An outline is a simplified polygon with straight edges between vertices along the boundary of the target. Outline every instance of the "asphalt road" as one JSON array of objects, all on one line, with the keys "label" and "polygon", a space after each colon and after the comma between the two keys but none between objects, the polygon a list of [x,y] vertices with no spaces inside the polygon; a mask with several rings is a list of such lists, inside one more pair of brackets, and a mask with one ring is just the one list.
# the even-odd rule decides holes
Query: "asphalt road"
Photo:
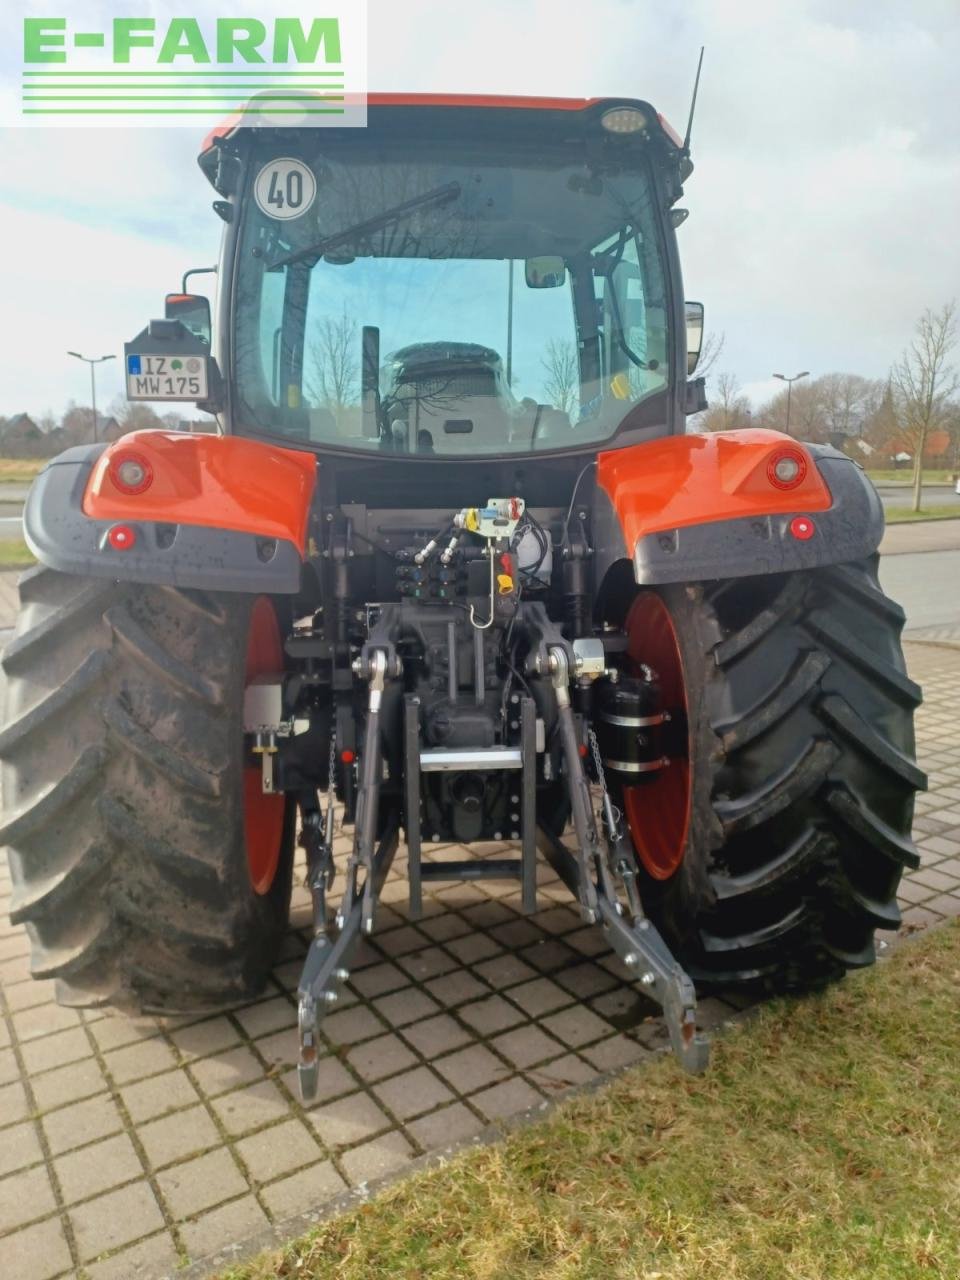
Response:
[{"label": "asphalt road", "polygon": [[960,549],[945,550],[888,555],[881,556],[880,577],[885,591],[903,606],[907,614],[906,632],[934,626],[960,625]]},{"label": "asphalt road", "polygon": [[[960,496],[951,485],[925,485],[923,491],[923,505],[956,505],[960,515]],[[882,485],[878,487],[878,492],[885,507],[897,507],[910,506],[912,502],[910,485]]]}]

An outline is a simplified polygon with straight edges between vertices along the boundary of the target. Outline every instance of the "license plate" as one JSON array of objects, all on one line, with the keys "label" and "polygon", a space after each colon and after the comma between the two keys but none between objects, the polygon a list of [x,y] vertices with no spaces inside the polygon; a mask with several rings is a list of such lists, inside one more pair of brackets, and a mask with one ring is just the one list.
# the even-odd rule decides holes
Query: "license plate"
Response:
[{"label": "license plate", "polygon": [[186,401],[201,401],[208,398],[207,370],[206,358],[198,356],[137,355],[128,353],[126,360],[127,400]]}]

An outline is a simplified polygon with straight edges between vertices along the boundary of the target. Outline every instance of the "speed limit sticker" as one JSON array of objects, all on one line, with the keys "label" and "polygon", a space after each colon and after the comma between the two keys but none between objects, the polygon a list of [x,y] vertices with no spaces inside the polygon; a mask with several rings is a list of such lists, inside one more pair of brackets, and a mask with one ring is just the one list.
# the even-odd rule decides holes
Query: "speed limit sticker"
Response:
[{"label": "speed limit sticker", "polygon": [[289,220],[299,217],[311,207],[316,195],[317,186],[315,177],[309,167],[299,160],[291,158],[277,158],[264,165],[258,174],[254,186],[255,201],[262,212],[274,219]]}]

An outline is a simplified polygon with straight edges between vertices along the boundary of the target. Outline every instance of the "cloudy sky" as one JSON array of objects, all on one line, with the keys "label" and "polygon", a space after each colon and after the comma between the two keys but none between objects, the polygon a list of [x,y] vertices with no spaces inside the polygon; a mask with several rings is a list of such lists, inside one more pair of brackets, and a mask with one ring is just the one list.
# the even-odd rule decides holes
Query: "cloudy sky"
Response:
[{"label": "cloudy sky", "polygon": [[[369,82],[376,89],[546,94],[569,96],[633,95],[649,99],[682,133],[699,45],[707,45],[693,144],[694,172],[683,203],[692,211],[680,234],[687,296],[704,300],[709,327],[727,335],[721,366],[735,374],[757,403],[774,392],[770,372],[848,370],[880,377],[908,339],[918,312],[960,293],[960,24],[956,0],[687,0],[674,4],[646,0],[492,0],[470,7],[434,0],[370,0]],[[177,284],[183,268],[215,261],[219,222],[209,209],[213,194],[195,164],[200,128],[162,130],[7,130],[0,132],[0,234],[3,290],[0,413],[62,411],[68,399],[88,399],[87,370],[64,354],[69,347],[91,355],[118,353]],[[104,367],[100,395],[105,404],[120,390],[118,362]],[[302,5],[263,0],[261,14],[297,12]],[[5,16],[48,8],[7,0]],[[70,0],[71,18],[104,9]],[[135,10],[164,12],[170,7],[144,3]]]}]

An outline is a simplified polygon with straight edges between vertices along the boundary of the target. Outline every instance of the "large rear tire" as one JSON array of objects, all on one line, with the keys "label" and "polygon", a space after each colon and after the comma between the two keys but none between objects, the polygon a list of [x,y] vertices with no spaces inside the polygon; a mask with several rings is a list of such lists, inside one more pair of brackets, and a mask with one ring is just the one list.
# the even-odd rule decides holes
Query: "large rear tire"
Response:
[{"label": "large rear tire", "polygon": [[[11,918],[26,925],[32,944],[33,975],[57,980],[58,999],[71,1005],[110,1004],[131,1011],[190,1012],[234,1005],[262,989],[286,925],[292,876],[293,810],[251,809],[241,726],[246,669],[263,664],[265,598],[96,581],[61,574],[41,566],[26,572],[20,580],[21,611],[14,636],[3,656],[6,691],[0,742],[4,811],[0,840],[9,845],[13,890]],[[252,839],[276,841],[276,849],[247,848],[252,813],[257,820]]]},{"label": "large rear tire", "polygon": [[[817,988],[875,959],[874,930],[898,927],[897,889],[904,866],[918,865],[911,834],[914,792],[927,784],[915,761],[913,714],[922,694],[906,675],[900,640],[904,614],[880,589],[874,560],[786,575],[663,588],[656,595],[671,620],[683,675],[689,768],[688,813],[671,824],[682,840],[672,874],[663,874],[670,860],[651,861],[651,842],[641,823],[660,812],[670,790],[661,790],[658,803],[645,803],[643,785],[625,805],[638,854],[645,904],[679,957],[700,984],[759,983],[781,991]],[[643,633],[631,635],[630,650],[643,651]]]}]

